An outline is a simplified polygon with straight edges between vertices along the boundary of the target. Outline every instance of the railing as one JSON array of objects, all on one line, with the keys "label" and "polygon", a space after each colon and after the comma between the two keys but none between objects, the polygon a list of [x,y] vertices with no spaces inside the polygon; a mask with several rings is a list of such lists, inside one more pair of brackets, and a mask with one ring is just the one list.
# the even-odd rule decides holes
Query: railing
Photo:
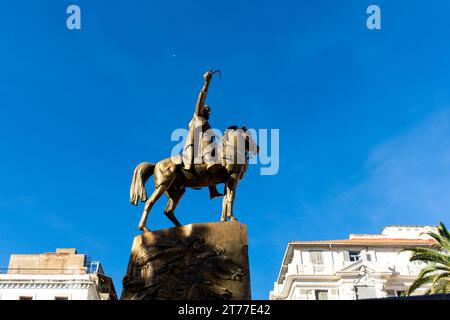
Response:
[{"label": "railing", "polygon": [[104,274],[103,269],[99,261],[91,261],[90,263],[86,265],[86,269],[88,273],[97,273]]},{"label": "railing", "polygon": [[395,274],[404,275],[417,276],[423,268],[425,265],[424,266],[404,265],[399,266],[397,265],[392,265],[387,268]]},{"label": "railing", "polygon": [[297,266],[296,264],[296,271],[295,269],[296,274],[309,275],[317,275],[332,274],[332,269],[330,266],[324,265],[302,265],[298,264]]},{"label": "railing", "polygon": [[62,268],[0,268],[0,274],[27,274],[36,275],[43,274],[41,275],[47,274],[56,275],[60,274],[67,275],[78,275],[92,273],[100,273],[101,269],[98,265],[94,266],[88,266],[76,269]]}]

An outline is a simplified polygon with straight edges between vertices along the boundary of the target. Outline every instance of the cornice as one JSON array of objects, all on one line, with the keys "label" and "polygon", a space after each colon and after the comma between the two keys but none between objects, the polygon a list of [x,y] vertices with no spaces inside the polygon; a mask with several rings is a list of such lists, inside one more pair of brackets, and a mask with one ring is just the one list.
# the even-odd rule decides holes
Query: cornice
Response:
[{"label": "cornice", "polygon": [[52,279],[2,279],[0,282],[0,289],[87,289],[91,286],[96,284],[92,280],[76,279],[60,280]]}]

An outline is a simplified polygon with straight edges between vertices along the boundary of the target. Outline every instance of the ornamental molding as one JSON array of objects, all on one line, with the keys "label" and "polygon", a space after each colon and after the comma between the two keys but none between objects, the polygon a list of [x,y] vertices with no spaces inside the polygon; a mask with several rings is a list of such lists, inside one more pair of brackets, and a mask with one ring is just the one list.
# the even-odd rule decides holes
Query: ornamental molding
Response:
[{"label": "ornamental molding", "polygon": [[91,286],[95,285],[94,281],[77,279],[75,280],[62,280],[40,279],[12,279],[10,280],[0,280],[0,289],[87,289]]},{"label": "ornamental molding", "polygon": [[285,281],[285,284],[281,293],[276,294],[276,299],[284,299],[288,298],[293,287],[308,287],[312,286],[319,287],[338,288],[341,284],[341,277],[331,276],[315,276],[293,275],[289,275]]},{"label": "ornamental molding", "polygon": [[389,275],[393,274],[392,270],[390,270],[384,265],[380,265],[376,263],[369,262],[365,260],[360,260],[343,268],[337,271],[336,273],[341,275],[350,274],[358,274],[362,271],[360,270],[363,269],[370,271],[370,273],[378,275]]}]

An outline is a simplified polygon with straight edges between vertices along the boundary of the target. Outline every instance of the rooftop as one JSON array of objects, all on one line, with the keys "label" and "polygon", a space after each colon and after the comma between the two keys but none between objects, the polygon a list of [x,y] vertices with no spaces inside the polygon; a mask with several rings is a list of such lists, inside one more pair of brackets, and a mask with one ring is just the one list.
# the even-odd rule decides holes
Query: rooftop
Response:
[{"label": "rooftop", "polygon": [[292,241],[288,244],[307,245],[340,245],[365,246],[369,245],[378,246],[384,246],[388,245],[399,246],[424,245],[432,245],[436,242],[431,239],[410,239],[388,238],[375,238],[355,238],[339,240],[310,241]]},{"label": "rooftop", "polygon": [[299,240],[301,241],[292,241],[288,244],[309,245],[376,245],[395,245],[393,246],[402,245],[432,245],[434,241],[426,232],[432,231],[436,232],[436,228],[432,226],[385,226],[381,234],[350,234],[348,239],[338,240],[329,240],[307,241]]},{"label": "rooftop", "polygon": [[54,275],[63,274],[67,275],[70,274],[74,275],[78,274],[99,273],[104,273],[101,263],[97,261],[92,261],[88,255],[84,254],[79,254],[75,248],[57,248],[55,252],[48,252],[40,254],[11,254],[9,264],[7,269],[0,269],[0,273],[5,272],[9,274],[41,274]]}]

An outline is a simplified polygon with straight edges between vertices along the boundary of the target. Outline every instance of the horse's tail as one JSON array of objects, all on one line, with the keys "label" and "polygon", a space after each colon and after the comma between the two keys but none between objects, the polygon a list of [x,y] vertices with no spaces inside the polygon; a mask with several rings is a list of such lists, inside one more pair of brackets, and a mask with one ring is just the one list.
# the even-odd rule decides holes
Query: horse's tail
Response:
[{"label": "horse's tail", "polygon": [[130,189],[130,202],[135,205],[138,205],[139,201],[140,200],[144,202],[148,199],[145,187],[145,183],[154,172],[155,164],[146,162],[143,162],[136,166],[134,171]]}]

